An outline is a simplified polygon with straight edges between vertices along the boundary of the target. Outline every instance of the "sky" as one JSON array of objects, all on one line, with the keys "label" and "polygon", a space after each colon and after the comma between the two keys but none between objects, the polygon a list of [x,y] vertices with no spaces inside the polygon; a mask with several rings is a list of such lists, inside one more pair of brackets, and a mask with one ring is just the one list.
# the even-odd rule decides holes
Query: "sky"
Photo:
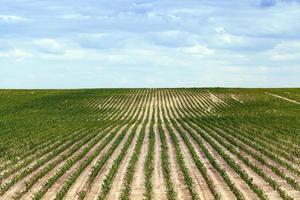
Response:
[{"label": "sky", "polygon": [[121,87],[300,87],[300,0],[160,0],[22,0],[0,0],[0,88],[86,88]]}]

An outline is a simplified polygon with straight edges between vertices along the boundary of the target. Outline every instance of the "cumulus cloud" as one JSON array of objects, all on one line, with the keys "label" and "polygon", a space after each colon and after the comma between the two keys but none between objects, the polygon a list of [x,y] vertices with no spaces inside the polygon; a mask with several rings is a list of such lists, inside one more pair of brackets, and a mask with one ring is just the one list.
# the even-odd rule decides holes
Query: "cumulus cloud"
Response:
[{"label": "cumulus cloud", "polygon": [[[235,73],[237,77],[249,73],[245,80],[249,83],[262,73],[269,72],[269,76],[273,76],[274,68],[279,69],[285,67],[289,69],[299,67],[299,51],[298,42],[300,38],[300,24],[298,19],[300,15],[300,7],[299,0],[251,0],[233,1],[190,0],[184,1],[175,0],[153,1],[128,0],[116,1],[98,1],[90,0],[73,2],[44,0],[45,1],[29,0],[20,9],[18,0],[7,0],[0,10],[4,14],[0,16],[0,39],[0,58],[0,66],[10,66],[6,61],[12,58],[21,60],[30,56],[30,63],[22,65],[22,69],[43,67],[45,71],[63,71],[69,66],[77,66],[78,73],[84,71],[82,66],[89,66],[89,73],[97,74],[99,68],[104,68],[107,75],[120,77],[121,73],[127,81],[134,80],[133,76],[140,77],[144,74],[155,74],[156,78],[147,77],[148,83],[158,82],[162,84],[165,79],[172,83],[179,79],[181,83],[200,84],[199,77],[205,82],[223,80],[230,80],[229,72]],[[264,66],[262,71],[256,66]],[[27,23],[12,23],[24,21]]]},{"label": "cumulus cloud", "polygon": [[215,51],[206,47],[206,46],[200,44],[196,44],[196,45],[189,47],[183,47],[178,49],[185,53],[195,55],[202,57],[204,57],[214,55]]},{"label": "cumulus cloud", "polygon": [[10,59],[16,61],[21,61],[26,58],[31,56],[31,54],[30,53],[20,49],[11,49],[13,50],[0,51],[0,58],[5,58]]},{"label": "cumulus cloud", "polygon": [[238,52],[259,52],[267,50],[273,48],[277,42],[276,39],[268,38],[253,37],[247,36],[237,35],[226,31],[224,27],[216,27],[215,29],[215,33],[210,35],[207,39],[208,41],[209,47],[219,49],[224,49],[233,51]]},{"label": "cumulus cloud", "polygon": [[116,32],[105,32],[101,33],[83,33],[76,37],[76,41],[78,42],[80,46],[84,48],[99,49],[108,49],[121,47],[125,42],[127,37],[128,38],[132,38],[132,35],[128,35],[128,33]]},{"label": "cumulus cloud", "polygon": [[148,40],[153,43],[160,46],[173,47],[192,46],[198,42],[200,40],[198,36],[195,34],[183,31],[177,30],[174,30],[170,31],[162,31],[152,32],[148,34],[146,34]]},{"label": "cumulus cloud", "polygon": [[267,54],[272,60],[279,61],[285,61],[296,60],[300,61],[300,41],[284,41],[275,46],[274,48],[267,52]]},{"label": "cumulus cloud", "polygon": [[0,15],[0,23],[1,21],[4,22],[14,22],[25,21],[28,19],[21,16],[13,15]]},{"label": "cumulus cloud", "polygon": [[65,14],[61,16],[62,19],[73,20],[79,20],[83,19],[84,20],[89,19],[92,17],[88,15],[84,15],[76,13],[77,14]]},{"label": "cumulus cloud", "polygon": [[49,38],[46,38],[42,39],[38,39],[34,41],[34,44],[37,49],[42,52],[48,54],[63,54],[65,53],[65,49],[64,45],[60,42],[54,39]]}]

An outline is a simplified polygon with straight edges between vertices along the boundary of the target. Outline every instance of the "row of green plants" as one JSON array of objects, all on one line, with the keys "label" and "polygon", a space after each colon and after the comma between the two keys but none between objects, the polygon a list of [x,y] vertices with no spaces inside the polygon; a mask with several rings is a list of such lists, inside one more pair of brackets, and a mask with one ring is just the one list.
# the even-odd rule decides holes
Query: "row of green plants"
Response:
[{"label": "row of green plants", "polygon": [[251,135],[247,132],[245,132],[235,129],[236,130],[234,136],[240,140],[247,144],[258,151],[259,152],[271,159],[279,165],[280,165],[298,176],[300,176],[300,170],[295,166],[296,165],[289,163],[294,161],[291,160],[290,162],[288,161],[286,160],[287,156],[289,161],[291,157],[287,155],[283,157],[285,158],[280,157],[281,153],[280,155],[279,150],[274,150],[276,149],[272,148],[267,144],[261,141],[256,138],[251,133]]},{"label": "row of green plants", "polygon": [[207,169],[204,164],[199,157],[192,144],[190,140],[186,134],[179,128],[179,126],[175,120],[172,120],[172,124],[179,133],[181,137],[185,143],[196,165],[198,170],[201,174],[205,180],[215,200],[220,200],[222,196],[221,193],[216,190],[215,184],[212,179],[208,173]]},{"label": "row of green plants", "polygon": [[[15,184],[22,179],[30,174],[34,171],[38,169],[43,166],[51,160],[53,159],[62,153],[67,149],[71,147],[77,140],[76,139],[78,138],[74,138],[74,140],[71,140],[67,141],[66,139],[66,144],[61,146],[60,148],[54,149],[51,152],[48,156],[44,157],[43,157],[39,160],[36,161],[32,166],[28,166],[27,168],[16,175],[11,179],[7,182],[1,185],[0,194],[1,195],[2,195],[7,191]],[[86,136],[83,133],[82,136],[84,138],[88,138],[84,141],[89,141],[87,140],[97,136],[97,132],[93,132]]]},{"label": "row of green plants", "polygon": [[[79,168],[80,169],[76,169],[78,170],[76,171],[71,175],[66,183],[65,183],[63,188],[62,191],[67,191],[65,190],[73,184],[73,182],[72,181],[68,181],[72,179],[73,179],[79,175],[79,171],[82,170],[83,170],[83,166],[85,165],[81,164]],[[59,172],[58,172],[52,177],[51,177],[53,181],[51,182],[55,182],[55,179],[57,179],[61,176],[62,176],[64,171],[65,171],[73,165],[71,164],[75,164],[75,162],[71,162],[67,164],[70,167],[62,167]],[[88,158],[82,163],[86,163],[90,161],[91,161],[92,156]],[[114,112],[119,113],[121,112],[117,110]],[[51,184],[48,184],[49,189],[51,186]],[[101,145],[103,146],[101,148],[103,149],[105,145]],[[92,155],[94,156],[98,155],[96,154],[96,153]],[[62,192],[58,194],[64,193]],[[110,139],[106,140],[108,139],[105,140],[107,141]],[[98,151],[100,148],[99,146]],[[57,178],[54,178],[55,177]]]},{"label": "row of green plants", "polygon": [[[228,147],[227,143],[222,142],[222,140],[217,140],[230,151],[235,153],[246,165],[251,167],[251,169],[252,169],[266,180],[273,188],[273,189],[278,191],[282,198],[287,199],[291,199],[291,197],[284,191],[283,191],[277,183],[276,181],[275,181],[271,178],[261,171],[261,169],[251,163],[248,159],[243,157],[240,153],[236,151],[235,147],[231,146],[230,147],[232,148],[228,148]],[[216,143],[214,143],[211,139],[205,135],[201,135],[202,137],[206,137],[205,139],[212,145],[215,147],[216,147]],[[254,190],[257,194],[261,193],[261,191],[257,191],[255,187]],[[202,121],[197,124],[199,126],[203,125],[203,121]],[[206,132],[210,134],[212,134],[212,132],[207,130]],[[225,152],[219,151],[225,155],[225,156],[227,155],[223,153]],[[189,110],[189,111],[186,112],[194,112]],[[191,120],[188,121],[188,122],[189,123]],[[207,122],[208,124],[211,122]],[[194,122],[193,119],[192,121]],[[200,131],[202,130],[197,130]],[[196,121],[195,123],[197,123]],[[249,186],[249,183],[248,184]]]},{"label": "row of green plants", "polygon": [[[133,111],[134,109],[136,114],[135,115],[134,113],[135,118],[134,118],[129,121],[124,121],[123,124],[125,127],[121,134],[115,140],[107,151],[92,168],[92,169],[89,175],[88,180],[83,190],[79,192],[79,199],[84,199],[86,195],[90,190],[95,179],[105,164],[107,160],[111,157],[115,150],[123,139],[131,126],[136,126],[135,124],[137,117],[136,115],[138,112],[139,114],[138,106],[133,109],[130,109]],[[142,102],[141,100],[140,103]]]},{"label": "row of green plants", "polygon": [[[273,134],[274,130],[267,129],[266,127],[258,126],[249,122],[250,123],[245,123],[241,126],[237,127],[232,123],[230,125],[236,128],[238,128],[244,131],[249,131],[255,135],[258,138],[263,141],[265,141],[266,144],[271,146],[276,149],[281,150],[281,154],[282,153],[289,155],[285,157],[292,162],[295,163],[300,164],[300,151],[297,145],[293,144],[288,141],[285,140],[280,137],[278,137],[278,134]],[[295,148],[290,148],[290,147],[294,147]]]},{"label": "row of green plants", "polygon": [[[99,142],[101,142],[99,146],[97,148],[99,151],[105,147],[110,140],[106,139],[102,142],[100,141],[105,137],[107,133],[103,131],[103,133],[97,135],[95,139],[88,141],[90,142],[86,145],[88,146],[83,146],[83,148],[80,152],[80,153],[68,159],[65,163],[54,175],[49,178],[43,186],[44,187],[40,188],[38,192],[34,194],[33,198],[34,200],[41,199],[43,196],[59,178],[64,175],[64,173],[68,171],[73,165],[84,158],[88,153],[91,149],[95,147],[95,145],[99,144]],[[109,139],[115,135],[114,133],[110,133],[110,135],[106,138],[110,138]]]},{"label": "row of green plants", "polygon": [[[168,119],[169,119],[167,112],[171,109],[169,108],[166,112],[165,103],[162,103],[163,107],[161,110],[163,118],[163,126],[165,126],[166,134],[169,134],[170,139],[171,137],[172,144],[175,150],[176,159],[179,166],[183,175],[185,184],[186,185],[188,189],[192,199],[199,199],[199,197],[196,191],[195,190],[195,184],[190,175],[189,169],[187,168],[182,152],[181,148],[176,135],[173,131],[169,124],[170,123]],[[165,100],[161,100],[164,102],[166,102],[166,98]]]},{"label": "row of green plants", "polygon": [[149,131],[149,141],[148,150],[145,163],[144,165],[145,183],[144,182],[145,188],[145,193],[144,195],[147,200],[149,200],[153,199],[153,189],[152,180],[154,168],[153,166],[154,152],[155,138],[154,127],[155,121],[154,117],[154,113],[153,111],[151,118],[150,126]]},{"label": "row of green plants", "polygon": [[[132,144],[133,140],[137,133],[137,129],[139,124],[145,125],[143,119],[138,119],[135,124],[128,137],[127,140],[121,150],[120,153],[116,159],[114,160],[112,165],[108,173],[105,177],[102,184],[100,193],[97,198],[98,200],[102,200],[106,199],[108,194],[111,189],[111,188],[113,181],[113,180],[117,173],[120,166],[128,151],[128,150]],[[139,139],[142,140],[144,133],[141,133],[141,131],[137,134],[139,134],[137,141],[137,143]],[[143,117],[145,113],[146,115],[146,110],[144,106],[141,110],[142,110],[142,115]],[[145,97],[146,101],[144,102],[147,102],[147,96]]]},{"label": "row of green plants", "polygon": [[299,126],[299,119],[297,122],[299,111],[299,107],[293,104],[279,99],[275,99],[266,94],[264,90],[249,90],[244,94],[238,91],[240,95],[245,103],[232,103],[236,108],[230,113],[225,113],[228,115],[235,115],[235,119],[243,123],[248,122],[255,124],[256,128],[264,127],[269,132],[273,134],[269,134],[275,141],[278,140],[287,142],[287,144],[295,144],[299,146],[300,141],[298,132]]},{"label": "row of green plants", "polygon": [[[253,148],[260,151],[263,154],[267,156],[276,162],[284,167],[285,167],[298,175],[300,171],[295,168],[288,163],[278,157],[279,153],[280,154],[279,150],[273,149],[275,148],[270,148],[270,145],[266,143],[262,142],[261,138],[257,138],[259,134],[260,133],[256,134],[253,131],[249,132],[250,131],[244,132],[231,126],[230,129],[234,129],[237,131],[231,131],[232,134],[239,139],[249,145]],[[224,119],[226,120],[220,126],[225,128],[231,124],[233,123],[229,120]],[[219,123],[223,122],[223,119],[218,119],[217,118],[217,123]],[[213,123],[215,120],[211,120],[213,119],[209,118],[209,123]],[[286,155],[286,159],[287,157],[291,158],[291,156]],[[274,153],[271,152],[276,152],[276,157]],[[240,135],[236,134],[239,133]]]},{"label": "row of green plants", "polygon": [[[223,128],[223,131],[217,136],[221,136],[227,140],[236,147],[237,147],[242,150],[249,155],[250,155],[259,162],[263,165],[264,165],[271,169],[275,174],[283,179],[294,188],[294,189],[299,191],[300,190],[300,186],[298,182],[294,179],[290,177],[282,170],[272,164],[265,159],[262,155],[257,152],[254,152],[250,149],[243,143],[237,141],[232,135],[228,134],[230,132],[227,128]],[[212,124],[205,122],[207,121],[201,121],[204,123],[200,123],[207,126],[211,129],[215,129],[216,132],[220,131],[221,126],[220,128],[217,124]],[[217,131],[216,128],[216,127],[218,127]]]},{"label": "row of green plants", "polygon": [[[159,116],[158,118],[158,129],[161,145],[161,163],[162,171],[164,176],[165,184],[166,184],[167,196],[168,200],[174,200],[177,198],[177,194],[175,190],[174,185],[172,181],[170,165],[170,159],[168,153],[168,146],[166,138],[164,131],[162,127],[162,122]],[[160,111],[158,115],[160,116]]]},{"label": "row of green plants", "polygon": [[[74,124],[66,123],[65,120],[61,120],[65,117],[65,113],[58,114],[53,106],[60,104],[65,97],[61,98],[58,96],[63,96],[61,92],[55,92],[53,95],[50,91],[46,96],[39,97],[26,102],[26,100],[20,104],[10,108],[10,112],[6,114],[2,113],[0,118],[1,134],[0,146],[5,147],[5,151],[3,151],[3,155],[9,159],[7,160],[18,160],[19,155],[21,155],[26,152],[45,142],[57,134],[62,133],[63,130],[69,127],[75,130],[85,125],[78,123],[75,128]],[[8,126],[1,126],[3,121],[8,123]]]},{"label": "row of green plants", "polygon": [[[31,171],[39,169],[44,164],[46,164],[48,160],[52,160],[56,155],[63,151],[63,150],[72,146],[74,142],[82,138],[86,133],[82,131],[78,131],[74,132],[74,135],[68,134],[66,130],[67,130],[67,126],[66,129],[61,131],[66,131],[65,135],[58,135],[56,139],[60,142],[47,146],[48,142],[42,145],[38,146],[38,153],[34,155],[30,155],[28,152],[25,154],[20,156],[16,162],[15,166],[13,162],[7,162],[3,169],[7,167],[10,168],[3,173],[1,179],[10,178],[10,179],[5,180],[5,184],[1,184],[1,192],[3,193],[16,183],[31,173]],[[39,175],[44,174],[49,171],[51,167],[47,166],[40,171],[44,173],[39,173]],[[35,178],[31,178],[29,183],[26,182],[26,188],[32,184],[31,180],[35,180]],[[42,160],[38,160],[32,167],[32,161],[37,160],[40,156]],[[15,173],[21,170],[22,172],[11,178],[10,177]],[[90,129],[88,130],[92,132],[92,128],[87,126],[86,129]],[[101,126],[104,122],[98,123],[97,126]],[[31,166],[26,169],[23,168],[30,165]],[[42,109],[46,108],[48,107],[44,105]],[[62,141],[58,140],[63,137]],[[24,162],[20,162],[21,159]],[[55,137],[55,135],[51,134]],[[68,139],[72,138],[72,140]],[[54,141],[49,141],[52,142]]]},{"label": "row of green plants", "polygon": [[[15,199],[19,199],[27,192],[42,178],[52,170],[56,168],[58,166],[62,164],[69,158],[73,156],[74,158],[74,154],[87,145],[90,140],[94,138],[92,136],[91,138],[88,134],[86,137],[79,141],[77,141],[68,149],[67,149],[65,153],[61,155],[56,159],[47,164],[48,165],[43,166],[41,170],[36,174],[29,179],[30,180],[25,181],[25,189],[24,189],[17,194],[14,198]],[[97,132],[100,131],[107,132],[104,130],[97,130]],[[99,135],[98,133],[97,136]]]},{"label": "row of green plants", "polygon": [[182,131],[191,136],[191,139],[195,141],[195,142],[200,148],[213,167],[214,167],[221,176],[230,189],[234,194],[236,197],[236,199],[242,200],[246,199],[245,198],[242,192],[238,189],[233,181],[227,173],[225,169],[221,167],[219,163],[215,160],[214,156],[213,156],[205,145],[202,140],[199,136],[195,134],[194,130],[187,126],[182,120],[183,119],[178,119],[178,126],[179,124],[182,128]]},{"label": "row of green plants", "polygon": [[82,131],[71,134],[65,138],[61,138],[61,140],[53,146],[51,146],[40,151],[39,153],[32,157],[30,157],[20,162],[13,166],[12,166],[7,170],[1,173],[0,180],[4,180],[9,177],[13,175],[17,172],[19,172],[25,169],[31,164],[35,162],[37,161],[35,160],[41,160],[37,162],[39,162],[43,163],[43,158],[45,162],[55,156],[53,149],[58,150],[62,150],[58,152],[60,152],[69,147],[76,141],[81,139],[86,136],[86,132],[87,131],[83,130]]},{"label": "row of green plants", "polygon": [[[260,176],[276,191],[277,191],[282,198],[288,200],[292,200],[293,198],[286,193],[276,181],[265,173],[264,173],[262,169],[255,165],[247,158],[243,156],[231,145],[222,141],[222,139],[218,138],[213,138],[215,139],[230,152],[237,156],[244,164],[250,168],[256,173]],[[209,131],[209,134],[210,136],[208,136],[208,131],[207,131],[204,132],[202,128],[202,134],[201,135],[206,138],[208,142],[214,146],[218,145],[209,137],[213,137],[212,135],[212,131]],[[197,123],[197,126],[200,126],[200,123]],[[199,133],[201,130],[198,129]],[[256,192],[255,189],[254,192]]]},{"label": "row of green plants", "polygon": [[[13,156],[14,159],[8,161],[0,164],[0,174],[3,174],[3,171],[10,169],[16,165],[18,165],[23,162],[29,162],[26,160],[38,158],[43,155],[50,152],[52,148],[57,148],[61,143],[63,138],[67,137],[71,137],[72,135],[76,135],[76,133],[87,128],[80,128],[82,129],[76,131],[70,128],[71,127],[66,127],[66,129],[62,129],[59,131],[61,131],[57,137],[47,138],[49,139],[45,142],[40,141],[42,142],[40,144],[29,150],[21,153],[17,156]],[[48,132],[53,135],[53,131],[49,131],[49,129],[46,129],[45,132]]]},{"label": "row of green plants", "polygon": [[[135,136],[136,136],[137,132],[137,129],[140,124],[144,124],[147,123],[143,121],[143,116],[147,113],[145,107],[147,104],[147,102],[149,95],[146,95],[144,101],[144,106],[140,109],[142,118],[140,120],[139,117],[141,116],[136,116],[135,120],[135,124],[128,137],[117,158],[114,160],[112,165],[102,184],[100,193],[97,198],[97,199],[101,200],[106,199],[107,196],[111,188],[113,181],[114,177],[115,177],[122,162],[126,155],[128,150],[132,144],[133,141]],[[138,139],[142,133],[140,131],[138,134],[139,134]]]},{"label": "row of green plants", "polygon": [[132,143],[137,131],[137,124],[135,124],[125,143],[118,156],[113,162],[113,163],[108,173],[103,181],[101,188],[101,191],[97,198],[98,199],[106,199],[106,197],[110,190],[113,182],[113,180],[121,164],[121,163],[125,156],[129,148],[132,144]]},{"label": "row of green plants", "polygon": [[147,122],[145,121],[141,130],[137,141],[135,147],[134,151],[130,159],[128,166],[126,170],[126,174],[124,178],[124,181],[122,185],[122,189],[120,197],[120,199],[125,200],[129,199],[130,194],[131,190],[131,185],[133,180],[134,174],[136,170],[136,164],[138,161],[141,151],[142,146],[144,141],[145,135],[145,130],[146,124]]},{"label": "row of green plants", "polygon": [[[46,134],[50,134],[48,135],[53,136],[49,139],[47,135],[43,136],[48,139],[46,142],[41,141],[39,137],[39,145],[38,145],[32,149],[21,154],[18,154],[18,159],[13,160],[13,162],[10,162],[0,168],[0,172],[1,170],[2,169],[8,169],[6,168],[12,169],[12,165],[17,164],[15,163],[20,164],[22,160],[26,159],[25,163],[31,163],[31,162],[34,158],[35,160],[49,152],[53,149],[59,147],[52,144],[55,143],[55,142],[61,144],[60,141],[61,138],[70,137],[69,131],[73,131],[75,133],[79,132],[78,131],[78,127],[76,132],[72,126],[72,129],[68,126],[64,127],[60,127],[59,131],[56,136],[54,133],[53,135],[53,131],[49,131],[49,129],[47,129],[43,132],[50,132]],[[85,127],[79,129],[83,129],[85,130],[91,128],[89,124],[85,122]],[[82,110],[79,110],[79,113],[83,113]],[[94,123],[91,125],[93,126],[96,124]],[[82,115],[81,118],[83,118]],[[57,129],[54,130],[57,131]],[[27,157],[31,156],[30,157],[30,158]],[[64,139],[63,142],[65,141]]]},{"label": "row of green plants", "polygon": [[[116,131],[116,132],[111,133],[108,137],[105,138],[105,142],[104,140],[95,150],[93,150],[92,154],[85,158],[83,162],[81,162],[77,169],[69,176],[66,182],[65,181],[61,189],[56,193],[56,197],[54,198],[57,200],[62,200],[70,188],[74,183],[79,176],[86,168],[103,150],[109,143],[111,141],[112,141],[115,136],[117,131],[118,131],[118,127]],[[63,176],[63,171],[62,174]]]}]

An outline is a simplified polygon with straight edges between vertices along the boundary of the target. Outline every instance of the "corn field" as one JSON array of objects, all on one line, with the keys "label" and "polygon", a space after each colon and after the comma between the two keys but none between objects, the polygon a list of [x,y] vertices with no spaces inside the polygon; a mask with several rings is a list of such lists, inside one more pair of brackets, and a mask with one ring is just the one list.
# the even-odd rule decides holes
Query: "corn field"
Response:
[{"label": "corn field", "polygon": [[300,196],[300,89],[237,89],[215,88],[187,88],[185,89],[97,89],[75,90],[0,90],[0,199],[32,199],[36,200],[43,199],[88,199],[107,200],[123,199],[171,199],[227,200],[274,199],[297,200]]}]

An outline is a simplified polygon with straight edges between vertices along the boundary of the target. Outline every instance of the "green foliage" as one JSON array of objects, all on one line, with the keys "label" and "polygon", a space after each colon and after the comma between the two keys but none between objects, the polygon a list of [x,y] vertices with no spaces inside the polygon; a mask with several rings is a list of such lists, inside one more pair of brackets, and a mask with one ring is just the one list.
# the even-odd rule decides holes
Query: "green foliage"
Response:
[{"label": "green foliage", "polygon": [[[160,144],[159,149],[161,166],[167,198],[171,200],[178,198],[170,163],[170,152],[174,153],[175,161],[183,177],[183,183],[192,199],[199,199],[196,189],[197,185],[190,171],[201,174],[215,200],[222,199],[222,194],[217,190],[215,180],[211,175],[211,167],[217,172],[237,199],[245,199],[246,194],[241,191],[241,187],[225,169],[230,168],[247,187],[260,199],[268,199],[266,191],[251,175],[258,176],[283,199],[291,200],[294,194],[290,191],[300,192],[300,147],[300,105],[291,101],[300,101],[300,89],[290,88],[284,89],[193,88],[181,89],[89,89],[75,90],[0,90],[0,198],[17,185],[22,188],[15,193],[14,199],[20,199],[35,187],[42,178],[43,183],[34,194],[33,199],[42,199],[45,195],[60,179],[65,179],[56,192],[56,199],[64,199],[71,188],[85,170],[90,169],[89,173],[83,188],[78,193],[78,199],[84,199],[95,185],[95,181],[104,168],[109,167],[101,187],[98,199],[106,199],[125,157],[130,156],[120,193],[120,199],[129,199],[132,191],[132,184],[147,132],[148,136],[147,152],[143,166],[145,178],[144,183],[144,199],[153,199],[155,195],[153,185],[155,146]],[[196,167],[192,169],[184,156],[185,151],[189,153]],[[115,159],[110,167],[106,165],[113,155]]]}]

